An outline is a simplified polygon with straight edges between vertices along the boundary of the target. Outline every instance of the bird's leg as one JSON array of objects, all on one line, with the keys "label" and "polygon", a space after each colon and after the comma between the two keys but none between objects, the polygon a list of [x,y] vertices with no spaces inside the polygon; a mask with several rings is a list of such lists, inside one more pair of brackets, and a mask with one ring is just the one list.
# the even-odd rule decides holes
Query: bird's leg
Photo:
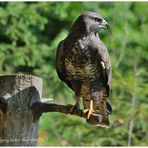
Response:
[{"label": "bird's leg", "polygon": [[76,101],[75,105],[72,105],[74,106],[70,109],[70,113],[72,113],[75,107],[76,108],[80,108],[80,96],[78,96],[76,97]]},{"label": "bird's leg", "polygon": [[83,110],[83,113],[87,113],[88,112],[87,118],[88,120],[91,114],[92,113],[96,111],[93,109],[93,98],[90,99],[90,105],[89,103],[90,107],[88,108]]}]

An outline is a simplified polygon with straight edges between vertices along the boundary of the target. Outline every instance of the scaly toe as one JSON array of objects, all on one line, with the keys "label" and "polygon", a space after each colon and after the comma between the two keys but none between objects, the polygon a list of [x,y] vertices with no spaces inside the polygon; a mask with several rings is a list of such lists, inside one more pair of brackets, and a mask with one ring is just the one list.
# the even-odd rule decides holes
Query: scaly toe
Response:
[{"label": "scaly toe", "polygon": [[89,119],[91,114],[96,111],[93,110],[95,109],[89,109],[87,117],[87,119]]},{"label": "scaly toe", "polygon": [[84,114],[88,112],[90,110],[88,109],[84,109],[83,112]]},{"label": "scaly toe", "polygon": [[80,108],[79,105],[73,105],[70,110],[71,115],[72,114],[74,110],[75,109]]},{"label": "scaly toe", "polygon": [[89,119],[90,115],[92,115],[90,114],[96,111],[93,109],[87,108],[89,109],[84,109],[83,112],[84,114],[88,112],[87,119]]}]

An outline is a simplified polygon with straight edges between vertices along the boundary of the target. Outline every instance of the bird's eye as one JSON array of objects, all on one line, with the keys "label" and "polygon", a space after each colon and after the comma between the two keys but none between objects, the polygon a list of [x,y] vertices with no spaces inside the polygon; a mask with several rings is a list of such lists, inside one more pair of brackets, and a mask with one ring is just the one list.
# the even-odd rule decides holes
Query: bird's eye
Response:
[{"label": "bird's eye", "polygon": [[103,20],[100,18],[95,18],[96,23],[97,22],[101,22]]}]

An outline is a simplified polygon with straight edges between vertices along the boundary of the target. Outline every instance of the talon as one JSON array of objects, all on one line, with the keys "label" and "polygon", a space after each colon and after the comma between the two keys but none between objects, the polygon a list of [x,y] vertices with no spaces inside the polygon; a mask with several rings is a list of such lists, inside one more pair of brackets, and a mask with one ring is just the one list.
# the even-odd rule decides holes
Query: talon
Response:
[{"label": "talon", "polygon": [[90,109],[87,116],[87,119],[89,119],[91,114],[92,113],[95,111]]},{"label": "talon", "polygon": [[75,108],[79,108],[79,106],[75,104],[75,105],[72,106],[70,110],[70,113],[72,113],[74,109]]},{"label": "talon", "polygon": [[70,110],[70,114],[72,114],[72,113],[75,107],[76,108],[80,108],[80,103],[79,105],[80,101],[80,97],[76,97],[76,101],[75,105],[72,106]]},{"label": "talon", "polygon": [[73,105],[70,109],[70,115],[73,111],[74,107]]},{"label": "talon", "polygon": [[90,110],[88,109],[84,109],[83,112],[84,114],[88,112]]},{"label": "talon", "polygon": [[83,110],[83,113],[87,113],[88,111],[87,119],[89,119],[91,114],[92,113],[96,111],[93,109],[93,100],[91,98],[90,103],[90,108],[86,109]]}]

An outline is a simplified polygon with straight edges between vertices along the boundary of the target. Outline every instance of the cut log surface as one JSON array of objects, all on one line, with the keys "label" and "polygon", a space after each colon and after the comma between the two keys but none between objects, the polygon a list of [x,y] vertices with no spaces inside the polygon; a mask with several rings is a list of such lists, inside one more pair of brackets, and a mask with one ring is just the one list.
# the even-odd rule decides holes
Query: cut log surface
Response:
[{"label": "cut log surface", "polygon": [[31,104],[37,101],[40,101],[42,89],[42,79],[38,77],[27,75],[11,75],[9,76],[0,76],[0,146],[36,146],[37,144],[38,123],[38,121],[34,122],[33,121],[33,116],[32,112],[30,108]]}]

